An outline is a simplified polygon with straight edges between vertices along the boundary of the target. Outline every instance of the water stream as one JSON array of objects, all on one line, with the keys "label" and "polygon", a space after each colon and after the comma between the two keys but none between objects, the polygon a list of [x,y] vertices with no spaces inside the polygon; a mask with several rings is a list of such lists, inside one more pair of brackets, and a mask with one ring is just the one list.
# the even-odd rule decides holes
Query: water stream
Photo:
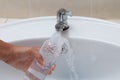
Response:
[{"label": "water stream", "polygon": [[[59,44],[63,44],[58,48],[62,48],[60,47],[64,48],[62,50],[62,54],[65,54],[65,58],[67,63],[70,70],[71,75],[70,76],[70,80],[79,80],[79,77],[77,73],[74,65],[75,57],[75,53],[71,45],[69,40],[61,35],[61,32],[58,32],[54,34],[55,35],[50,38],[53,40],[53,38],[56,43],[58,40]],[[62,47],[62,45],[63,45],[63,46]]]},{"label": "water stream", "polygon": [[[79,80],[79,78],[75,68],[74,63],[75,58],[74,51],[71,45],[69,40],[61,35],[61,32],[56,32],[51,38],[50,40],[52,40],[50,41],[56,44],[58,45],[56,46],[60,46],[56,48],[60,48],[57,50],[61,50],[62,47],[62,51],[61,54],[65,54],[65,58],[67,63],[70,70],[71,75],[70,76],[70,80]],[[61,55],[59,54],[60,52],[57,53],[56,51],[57,55]]]},{"label": "water stream", "polygon": [[69,41],[67,40],[65,40],[65,44],[67,45],[67,49],[68,49],[66,56],[65,54],[66,61],[70,70],[71,75],[70,76],[70,80],[79,80],[79,77],[77,73],[74,65],[75,57],[75,53]]},{"label": "water stream", "polygon": [[62,36],[61,32],[57,32],[54,34],[53,35],[49,40],[52,44],[56,46],[57,47],[53,50],[50,51],[54,51],[54,55],[56,56],[60,56],[60,54],[65,54],[65,58],[67,63],[70,70],[71,75],[70,76],[70,80],[79,80],[79,78],[74,65],[75,58],[75,54],[73,49],[71,45],[69,40],[66,38]]}]

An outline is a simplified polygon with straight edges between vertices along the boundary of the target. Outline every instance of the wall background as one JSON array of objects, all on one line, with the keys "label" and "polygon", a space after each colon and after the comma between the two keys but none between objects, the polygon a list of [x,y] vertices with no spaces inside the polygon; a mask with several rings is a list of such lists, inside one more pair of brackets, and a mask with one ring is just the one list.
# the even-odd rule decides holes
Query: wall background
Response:
[{"label": "wall background", "polygon": [[28,18],[33,17],[48,16],[52,16],[56,15],[56,11],[60,8],[65,8],[71,11],[72,11],[74,16],[83,16],[99,18],[104,19],[120,19],[120,0],[0,0],[0,17],[5,18]]}]

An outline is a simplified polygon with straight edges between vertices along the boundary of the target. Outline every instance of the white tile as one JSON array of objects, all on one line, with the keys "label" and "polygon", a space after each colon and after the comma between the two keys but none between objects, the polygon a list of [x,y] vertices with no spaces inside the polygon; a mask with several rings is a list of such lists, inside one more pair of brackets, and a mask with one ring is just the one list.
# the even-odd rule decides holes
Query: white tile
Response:
[{"label": "white tile", "polygon": [[7,17],[11,18],[15,17],[20,18],[27,17],[28,15],[28,1],[30,0],[0,0],[0,15],[1,17],[5,17],[9,18]]},{"label": "white tile", "polygon": [[90,10],[89,11],[90,7],[89,8],[90,4],[89,6],[89,0],[29,0],[29,14],[31,17],[42,16],[54,16],[52,15],[56,16],[56,14],[57,10],[61,8],[65,8],[72,11],[73,13],[73,15],[84,16],[89,16]]},{"label": "white tile", "polygon": [[92,5],[93,10],[92,8],[93,12],[93,16],[91,17],[94,17],[106,19],[120,19],[120,0],[90,0],[93,2]]},{"label": "white tile", "polygon": [[105,19],[120,19],[120,0],[0,0],[0,17],[15,18],[23,18],[32,17],[47,16],[51,16],[56,15],[56,11],[60,8],[65,8],[72,11],[74,16],[87,16]]}]

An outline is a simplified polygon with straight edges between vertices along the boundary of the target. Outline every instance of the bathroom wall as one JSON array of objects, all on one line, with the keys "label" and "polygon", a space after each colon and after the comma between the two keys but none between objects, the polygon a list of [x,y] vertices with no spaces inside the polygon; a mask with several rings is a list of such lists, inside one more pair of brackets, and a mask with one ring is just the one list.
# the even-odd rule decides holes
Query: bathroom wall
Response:
[{"label": "bathroom wall", "polygon": [[65,8],[73,12],[73,15],[78,16],[82,16],[93,17],[105,19],[120,19],[120,0],[0,0],[0,17],[5,18],[3,17],[8,18],[27,18],[31,17],[48,16],[52,16],[56,15],[56,11],[60,8]]}]

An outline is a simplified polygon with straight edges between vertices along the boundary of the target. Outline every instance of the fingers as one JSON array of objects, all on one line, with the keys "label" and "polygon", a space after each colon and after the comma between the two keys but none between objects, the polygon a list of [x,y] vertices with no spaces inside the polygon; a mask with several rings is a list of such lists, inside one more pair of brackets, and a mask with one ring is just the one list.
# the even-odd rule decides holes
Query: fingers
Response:
[{"label": "fingers", "polygon": [[37,50],[35,54],[35,56],[38,61],[41,65],[44,65],[44,60],[42,56],[41,56],[39,52],[40,48],[38,47],[34,48]]},{"label": "fingers", "polygon": [[49,71],[48,75],[51,75],[54,70],[56,66],[57,65],[53,65],[51,68],[50,73]]},{"label": "fingers", "polygon": [[44,61],[42,56],[38,54],[37,58],[38,62],[42,65],[44,65]]},{"label": "fingers", "polygon": [[35,47],[37,51],[38,50],[39,52],[40,48],[41,47]]},{"label": "fingers", "polygon": [[[44,60],[42,56],[41,56],[39,52],[40,50],[40,48],[38,47],[34,47],[35,52],[35,56],[37,60],[40,64],[44,66]],[[53,65],[51,68],[49,73],[47,74],[50,75],[51,75],[54,70],[56,66],[57,65]]]},{"label": "fingers", "polygon": [[[44,65],[44,60],[42,56],[41,57],[40,53],[38,54],[37,52],[37,56],[36,54],[38,62],[42,65]],[[50,75],[51,75],[54,70],[56,66],[57,65],[53,65],[51,68],[49,73],[47,74]],[[35,48],[38,50],[39,53],[40,48],[38,47]]]},{"label": "fingers", "polygon": [[55,64],[51,67],[51,71],[55,71],[54,70],[56,66]]}]

